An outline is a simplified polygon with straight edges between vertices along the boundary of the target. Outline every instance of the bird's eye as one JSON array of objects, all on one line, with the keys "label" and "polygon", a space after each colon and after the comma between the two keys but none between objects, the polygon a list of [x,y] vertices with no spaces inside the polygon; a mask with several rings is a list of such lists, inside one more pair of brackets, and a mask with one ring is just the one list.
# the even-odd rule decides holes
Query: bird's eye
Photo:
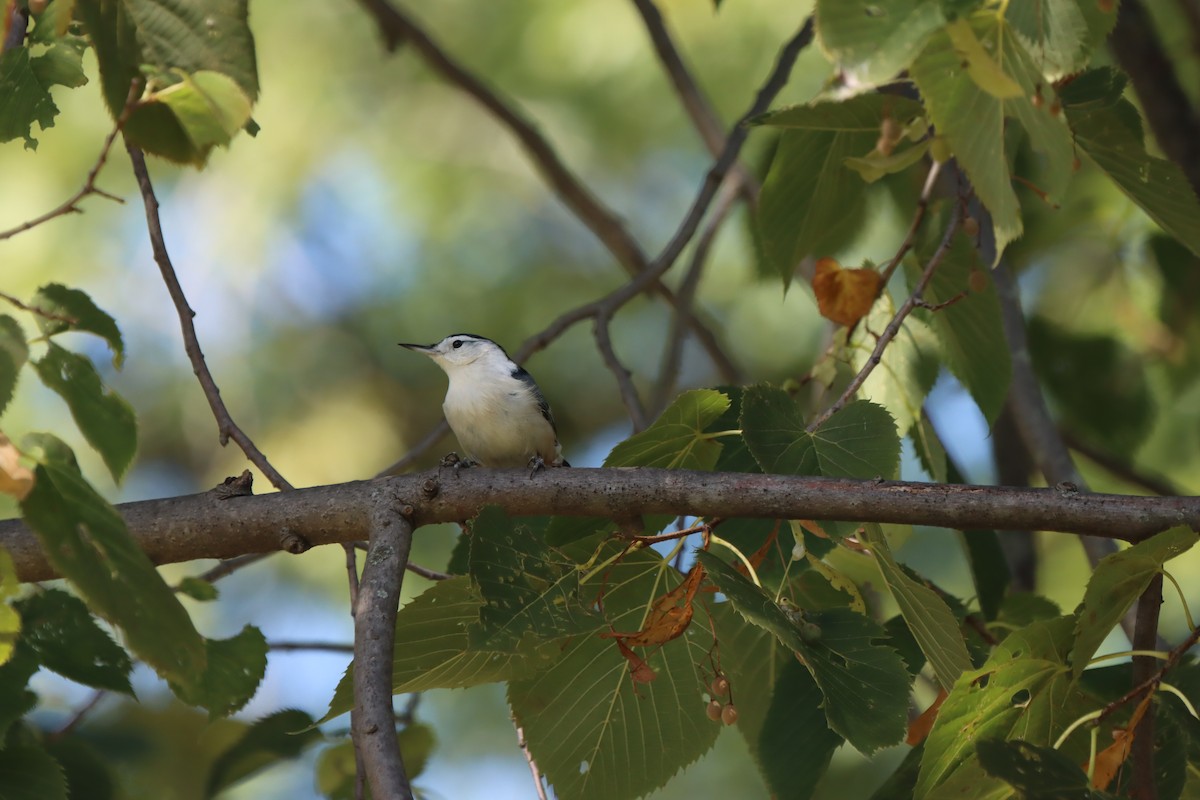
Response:
[{"label": "bird's eye", "polygon": [[457,349],[461,347],[463,343],[463,341],[461,340],[457,340],[452,343],[452,347],[453,349]]}]

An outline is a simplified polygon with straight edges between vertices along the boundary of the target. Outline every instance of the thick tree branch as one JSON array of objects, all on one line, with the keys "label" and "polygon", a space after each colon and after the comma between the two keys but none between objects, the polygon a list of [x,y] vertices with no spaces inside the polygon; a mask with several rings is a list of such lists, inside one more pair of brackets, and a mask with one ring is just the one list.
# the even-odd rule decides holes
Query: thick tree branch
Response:
[{"label": "thick tree branch", "polygon": [[355,705],[352,714],[352,735],[365,767],[367,782],[374,798],[412,798],[412,793],[400,754],[392,696],[392,667],[396,619],[403,577],[412,542],[413,526],[405,514],[409,507],[398,504],[393,494],[381,486],[372,493],[369,524],[370,528],[369,547],[355,607],[354,684]]},{"label": "thick tree branch", "polygon": [[[456,472],[447,469],[277,493],[220,499],[211,493],[118,505],[137,544],[158,564],[279,550],[281,529],[287,528],[314,545],[354,542],[368,537],[368,512],[376,492],[384,490],[413,504],[413,525],[466,520],[491,503],[514,515],[623,516],[664,514],[730,518],[736,517],[895,522],[959,529],[1010,529],[1072,532],[1135,541],[1179,524],[1200,530],[1200,498],[1123,496],[1056,489],[959,485],[652,469],[558,469],[541,471],[531,479],[527,471],[478,468]],[[0,545],[10,551],[21,581],[38,581],[55,577],[35,537],[20,520],[0,521]]]}]

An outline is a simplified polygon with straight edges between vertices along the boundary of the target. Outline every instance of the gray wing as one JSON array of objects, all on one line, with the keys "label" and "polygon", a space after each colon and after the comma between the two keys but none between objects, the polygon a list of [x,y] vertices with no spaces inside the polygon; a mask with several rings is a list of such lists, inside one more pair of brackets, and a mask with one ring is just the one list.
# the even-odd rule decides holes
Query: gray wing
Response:
[{"label": "gray wing", "polygon": [[522,367],[516,366],[511,375],[514,378],[526,385],[533,395],[543,416],[550,424],[557,434],[555,421],[549,405],[543,394],[531,375]]}]

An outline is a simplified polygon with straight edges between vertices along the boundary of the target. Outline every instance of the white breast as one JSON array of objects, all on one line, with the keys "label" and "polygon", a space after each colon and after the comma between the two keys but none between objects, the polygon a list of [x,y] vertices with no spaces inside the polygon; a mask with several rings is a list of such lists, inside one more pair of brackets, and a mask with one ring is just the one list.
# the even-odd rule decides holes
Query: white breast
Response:
[{"label": "white breast", "polygon": [[468,458],[488,467],[525,467],[534,456],[539,456],[547,463],[556,463],[560,458],[557,438],[552,427],[542,414],[535,398],[526,384],[506,374],[492,374],[485,380],[472,380],[470,376],[452,376],[443,408],[448,422]]}]

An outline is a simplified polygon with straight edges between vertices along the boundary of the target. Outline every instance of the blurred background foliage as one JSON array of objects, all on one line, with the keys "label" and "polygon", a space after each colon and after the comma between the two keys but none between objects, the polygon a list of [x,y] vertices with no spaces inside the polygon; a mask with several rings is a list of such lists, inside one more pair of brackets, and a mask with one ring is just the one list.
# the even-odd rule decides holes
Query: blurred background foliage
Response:
[{"label": "blurred background foliage", "polygon": [[[289,480],[299,486],[369,478],[404,454],[438,421],[445,378],[434,366],[395,347],[397,341],[434,341],[451,332],[481,333],[513,348],[560,313],[619,285],[625,276],[602,247],[551,195],[509,133],[464,95],[435,78],[406,48],[387,55],[372,22],[354,3],[253,3],[262,91],[257,140],[241,136],[201,172],[153,162],[168,245],[193,308],[202,347],[233,415]],[[1059,209],[1020,189],[1027,234],[1009,251],[1021,277],[1037,364],[1055,408],[1077,440],[1172,481],[1184,493],[1200,492],[1200,335],[1197,261],[1098,176],[1084,175]],[[710,159],[660,68],[632,4],[607,0],[443,0],[420,8],[421,19],[448,51],[525,109],[592,190],[619,213],[649,252],[661,248],[688,206]],[[127,339],[127,365],[115,374],[97,341],[77,341],[139,413],[140,454],[124,487],[114,487],[91,450],[72,440],[86,472],[115,502],[203,491],[247,466],[238,450],[218,446],[214,421],[186,362],[175,315],[153,263],[128,161],[118,149],[99,183],[128,202],[87,199],[85,214],[60,219],[0,245],[6,292],[26,297],[48,279],[80,287],[117,318]],[[745,210],[721,233],[698,294],[700,307],[751,381],[799,378],[821,357],[831,334],[803,283],[788,291],[758,267]],[[236,735],[237,722],[209,724],[142,669],[135,684],[144,707],[107,697],[80,730],[118,767],[128,797],[199,798],[208,761]],[[206,636],[229,636],[253,619],[272,640],[351,641],[342,554],[323,547],[299,557],[278,556],[221,582],[222,603],[189,605]],[[760,0],[665,0],[660,6],[698,79],[726,123],[743,113],[782,43],[811,11],[808,2]],[[495,686],[427,694],[416,714],[436,729],[439,744],[418,783],[431,797],[528,797],[532,790],[501,693]],[[80,185],[110,127],[88,52],[89,88],[54,92],[62,113],[31,153],[14,142],[0,149],[0,227],[8,227],[56,205]],[[578,326],[528,363],[554,406],[568,459],[594,466],[629,429],[619,397],[585,326]],[[275,652],[258,696],[237,720],[298,706],[320,717],[347,662],[346,654]],[[989,431],[965,392],[944,375],[930,400],[930,411],[949,449],[974,482],[994,481]],[[713,752],[654,797],[757,796],[764,792],[739,735],[726,729]],[[625,307],[613,326],[616,347],[642,388],[653,387],[670,318],[666,305],[644,298]],[[872,200],[838,258],[844,264],[887,258],[904,233],[915,188]],[[1087,564],[1072,537],[1044,536],[1039,589],[1069,611],[1082,593]],[[945,531],[916,531],[899,555],[952,593],[969,593],[963,559]],[[864,769],[861,757],[845,748],[824,780],[818,797],[866,797],[905,754],[901,746]],[[1200,60],[1176,0],[1148,2],[1186,88],[1200,101]],[[74,432],[62,401],[32,381],[24,381],[9,412],[9,429]],[[273,769],[230,792],[229,797],[315,797],[311,751],[300,764]],[[35,680],[47,726],[59,725],[91,692],[44,673]],[[777,105],[804,102],[821,91],[830,69],[816,46],[806,49]],[[456,529],[423,528],[412,559],[436,569],[445,565]],[[699,347],[688,345],[681,385],[713,385],[719,378]],[[1137,491],[1084,458],[1084,473],[1095,490]],[[771,133],[754,132],[744,162],[760,170],[772,145]],[[1185,587],[1200,565],[1194,552],[1175,564]],[[1176,638],[1184,624],[1168,603],[1162,632]],[[454,446],[448,438],[417,466],[427,466]],[[405,595],[418,594],[427,584],[410,574]],[[188,565],[165,568],[172,579],[199,570]],[[914,459],[905,457],[904,477],[921,478]]]}]

